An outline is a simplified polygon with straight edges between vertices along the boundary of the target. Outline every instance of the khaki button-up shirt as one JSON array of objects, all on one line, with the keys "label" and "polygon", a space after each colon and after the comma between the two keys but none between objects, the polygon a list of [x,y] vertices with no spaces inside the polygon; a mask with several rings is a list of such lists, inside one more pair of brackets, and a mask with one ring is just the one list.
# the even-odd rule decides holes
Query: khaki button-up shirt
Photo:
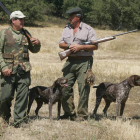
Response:
[{"label": "khaki button-up shirt", "polygon": [[[73,29],[70,25],[69,23],[63,30],[63,32],[60,40],[59,43],[60,44],[64,42],[68,44],[68,43],[73,44],[81,44],[83,42],[92,41],[97,40],[96,34],[93,28],[85,23],[81,22],[79,28],[75,34],[73,33]],[[93,55],[93,51],[81,51],[83,50],[79,51],[70,55],[74,56],[72,55],[79,56],[91,56]]]}]

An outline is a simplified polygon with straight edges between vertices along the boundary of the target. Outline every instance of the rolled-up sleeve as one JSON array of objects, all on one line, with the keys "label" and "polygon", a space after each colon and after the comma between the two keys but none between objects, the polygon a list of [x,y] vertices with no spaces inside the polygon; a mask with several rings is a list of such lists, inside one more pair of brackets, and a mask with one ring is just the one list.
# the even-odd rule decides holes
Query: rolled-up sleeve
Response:
[{"label": "rolled-up sleeve", "polygon": [[64,28],[62,34],[62,35],[60,39],[59,44],[64,43],[65,32]]}]

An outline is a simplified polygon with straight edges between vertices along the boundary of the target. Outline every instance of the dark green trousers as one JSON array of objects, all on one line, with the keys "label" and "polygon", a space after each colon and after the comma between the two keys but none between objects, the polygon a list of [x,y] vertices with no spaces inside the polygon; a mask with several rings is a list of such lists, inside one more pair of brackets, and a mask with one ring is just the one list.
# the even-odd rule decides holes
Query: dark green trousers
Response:
[{"label": "dark green trousers", "polygon": [[79,60],[75,61],[71,60],[67,60],[62,70],[63,74],[64,77],[68,79],[68,86],[63,88],[62,90],[63,96],[62,104],[65,114],[70,115],[74,115],[72,114],[76,113],[74,102],[74,96],[73,87],[77,79],[79,95],[79,99],[77,111],[77,115],[81,117],[87,117],[88,115],[88,103],[90,90],[90,86],[86,85],[85,84],[84,80],[85,74],[88,68],[88,60]]},{"label": "dark green trousers", "polygon": [[[0,116],[2,116],[8,123],[10,116],[11,118],[11,109],[10,109],[12,105],[12,101],[14,98],[15,96],[14,113],[14,123],[21,123],[26,116],[26,113],[28,101],[28,96],[29,86],[31,82],[30,76],[30,72],[26,72],[25,74],[21,74],[15,73],[17,74],[13,74],[10,76],[3,76],[5,75],[1,74],[1,85],[0,102],[1,102],[0,107]],[[16,95],[15,93],[16,90]]]}]

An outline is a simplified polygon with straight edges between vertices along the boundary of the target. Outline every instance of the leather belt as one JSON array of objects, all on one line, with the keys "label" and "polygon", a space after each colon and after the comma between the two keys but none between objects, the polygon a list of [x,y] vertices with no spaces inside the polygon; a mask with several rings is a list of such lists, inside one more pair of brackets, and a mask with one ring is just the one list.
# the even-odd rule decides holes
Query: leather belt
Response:
[{"label": "leather belt", "polygon": [[68,56],[68,60],[84,60],[92,58],[92,56]]}]

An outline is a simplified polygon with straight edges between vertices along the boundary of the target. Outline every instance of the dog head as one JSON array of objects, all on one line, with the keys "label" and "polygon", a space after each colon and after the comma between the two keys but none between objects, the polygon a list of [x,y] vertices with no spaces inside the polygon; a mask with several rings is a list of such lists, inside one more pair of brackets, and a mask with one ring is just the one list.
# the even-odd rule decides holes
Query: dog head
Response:
[{"label": "dog head", "polygon": [[65,87],[69,85],[66,84],[68,80],[66,78],[60,77],[62,78],[59,78],[54,82],[53,87],[57,87],[55,86],[61,87]]},{"label": "dog head", "polygon": [[54,94],[57,89],[61,89],[63,87],[69,86],[66,84],[68,80],[65,78],[58,78],[58,79],[54,81],[53,85],[45,90],[41,91],[41,90],[38,86],[37,90],[38,89],[39,96],[40,95],[46,98],[48,98],[44,96],[48,95],[48,93],[52,93],[53,92]]},{"label": "dog head", "polygon": [[140,76],[136,75],[131,75],[133,76],[130,76],[128,80],[129,84],[133,87],[136,86],[140,86]]}]

